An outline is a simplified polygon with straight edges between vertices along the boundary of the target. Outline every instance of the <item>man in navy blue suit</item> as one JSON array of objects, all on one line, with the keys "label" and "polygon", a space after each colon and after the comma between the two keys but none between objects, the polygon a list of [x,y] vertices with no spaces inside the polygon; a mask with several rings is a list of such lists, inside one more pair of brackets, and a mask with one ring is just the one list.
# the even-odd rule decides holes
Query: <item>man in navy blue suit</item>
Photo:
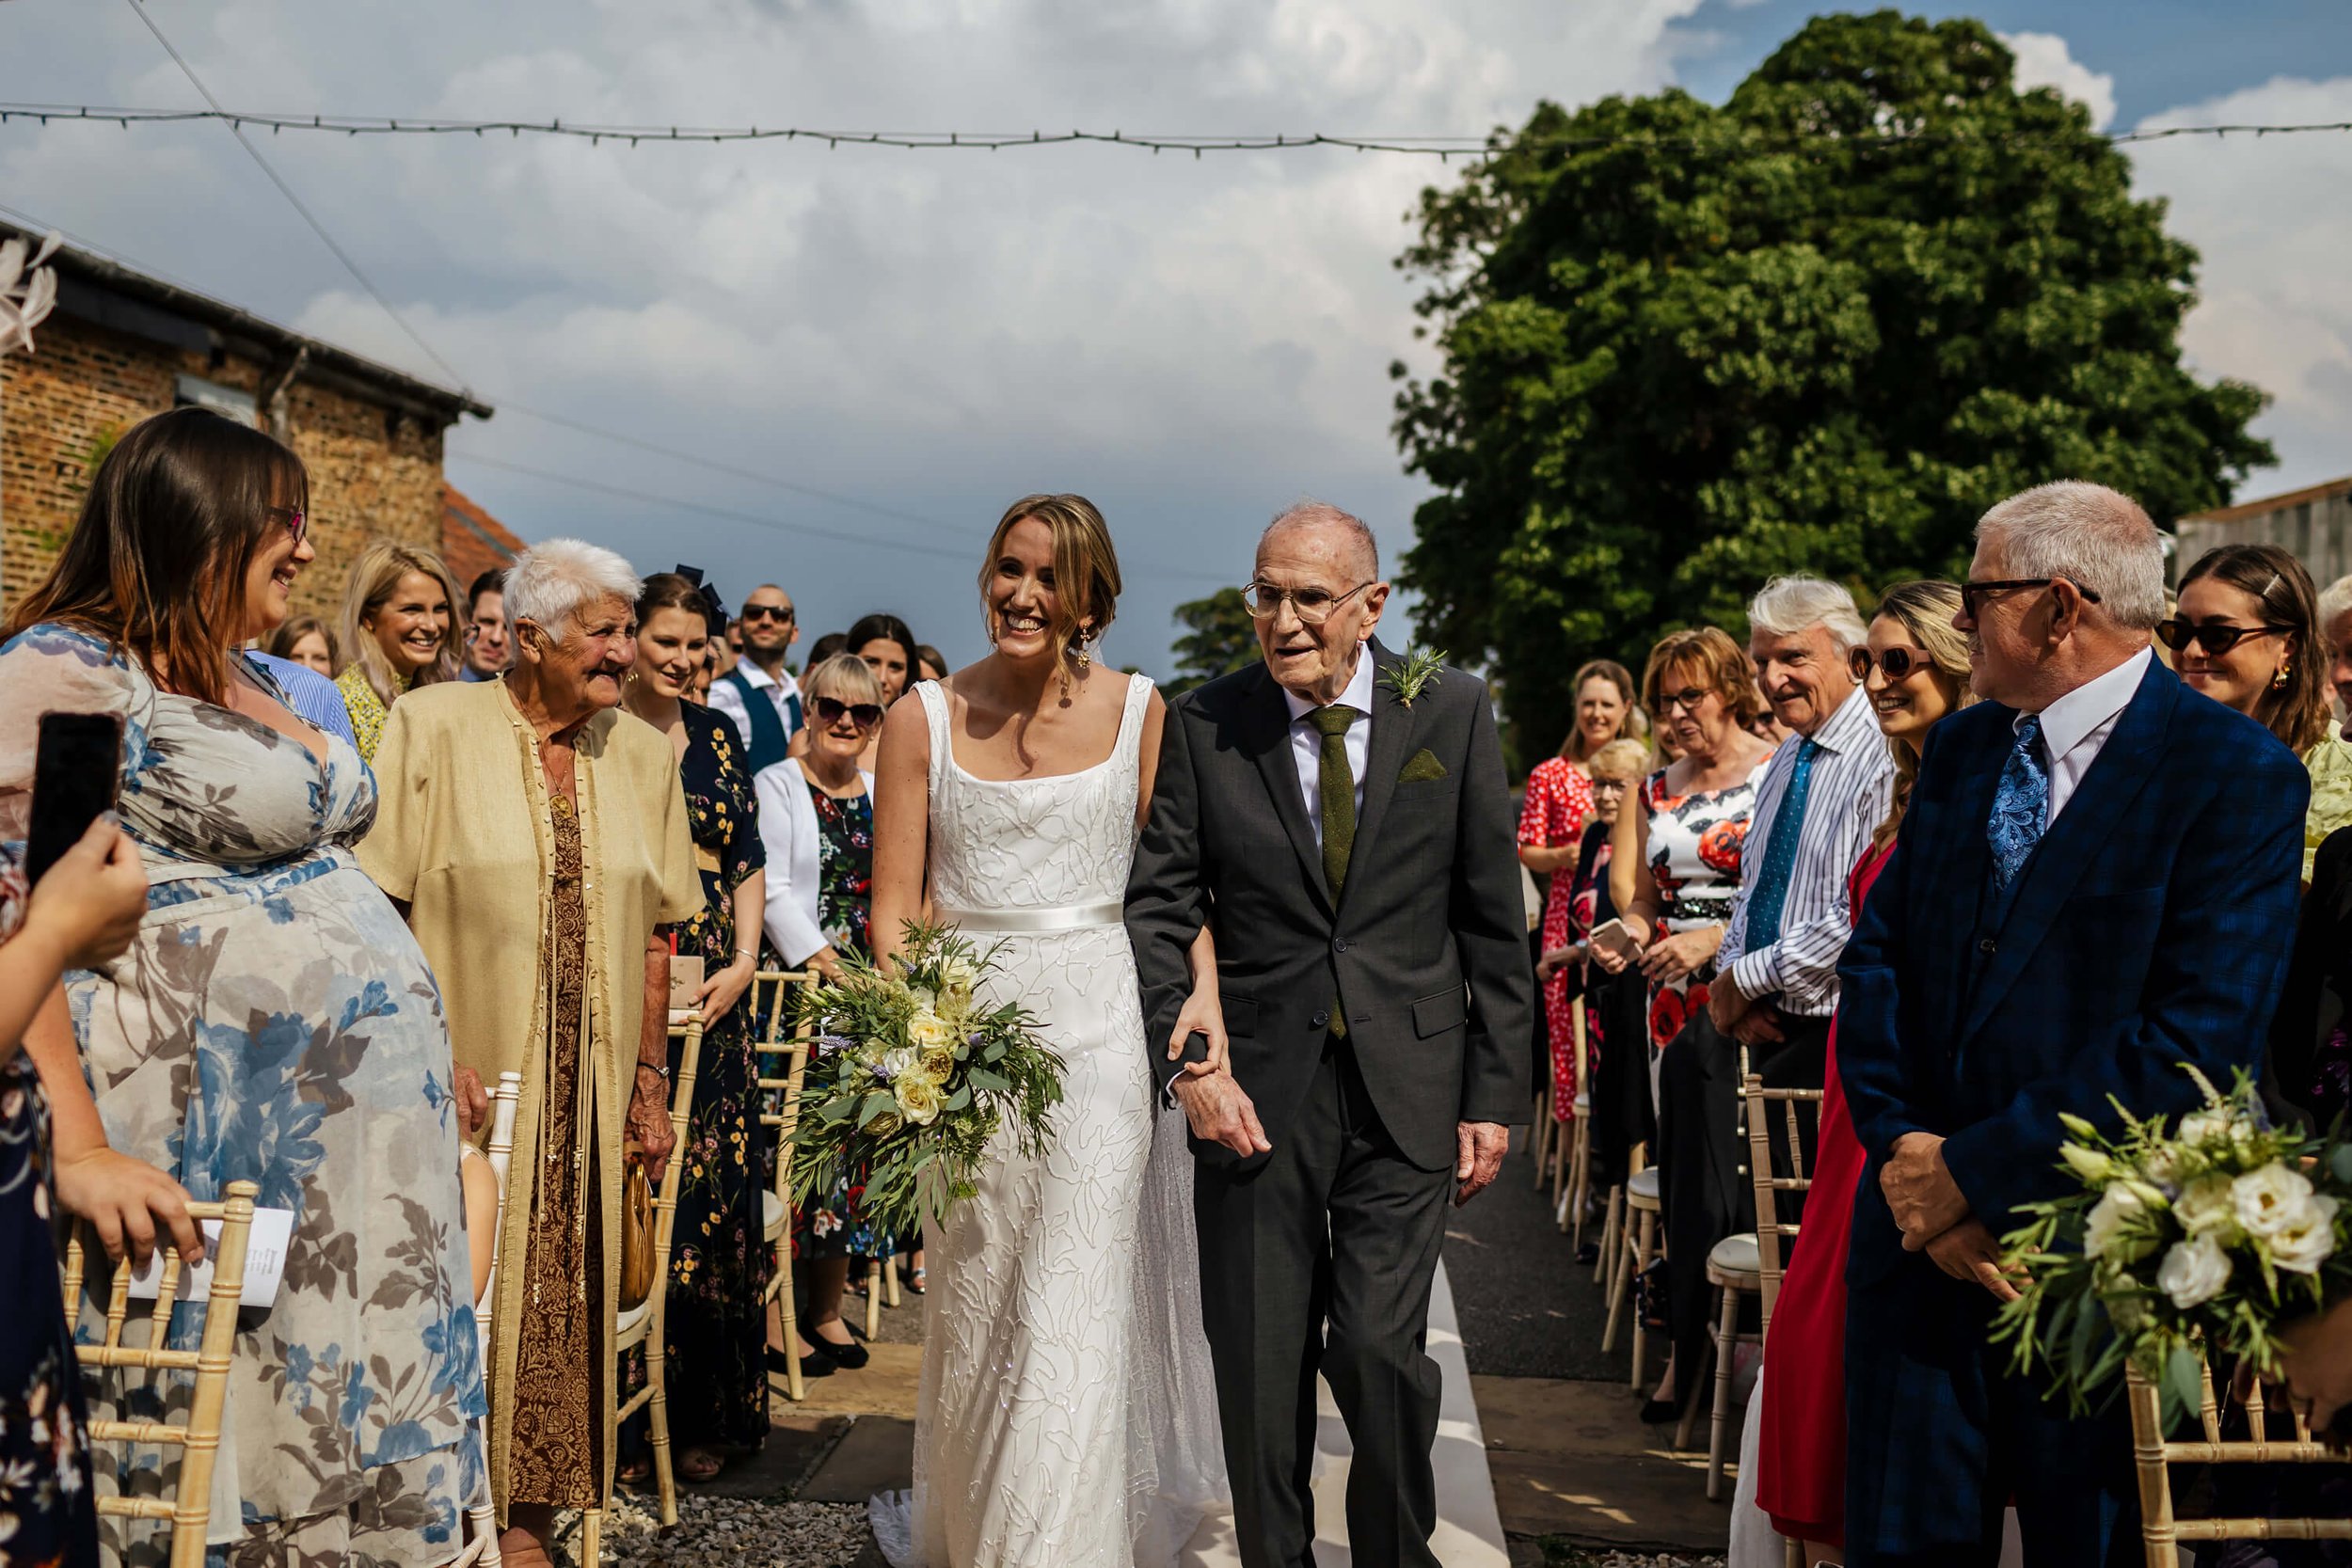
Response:
[{"label": "man in navy blue suit", "polygon": [[1993,1564],[2007,1504],[2017,1507],[2028,1568],[2116,1568],[2143,1561],[2122,1402],[2099,1417],[2072,1420],[1986,1337],[1997,1302],[2015,1293],[1997,1267],[1998,1237],[2018,1224],[2017,1206],[2068,1190],[2056,1165],[2062,1111],[2116,1128],[2111,1098],[2140,1115],[2182,1112],[2199,1101],[2186,1064],[2226,1087],[2235,1068],[2255,1069],[2294,934],[2308,779],[2294,754],[2254,721],[2188,689],[2152,655],[2151,629],[2166,611],[2160,536],[2137,503],[2105,487],[2073,483],[2037,486],[1985,514],[1957,628],[1969,634],[1977,704],[1931,731],[1895,855],[1880,878],[1840,966],[1839,1072],[1868,1167],[1856,1200],[1849,1263],[1847,1561],[1855,1567]]}]

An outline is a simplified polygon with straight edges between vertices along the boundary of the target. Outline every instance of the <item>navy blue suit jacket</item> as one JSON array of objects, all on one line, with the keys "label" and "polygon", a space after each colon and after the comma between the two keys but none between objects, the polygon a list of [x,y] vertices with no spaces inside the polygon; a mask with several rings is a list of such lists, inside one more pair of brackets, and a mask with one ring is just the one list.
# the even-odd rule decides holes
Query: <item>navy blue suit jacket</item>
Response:
[{"label": "navy blue suit jacket", "polygon": [[[1944,1135],[1944,1158],[1975,1213],[1998,1235],[2014,1227],[2018,1204],[2062,1195],[2073,1183],[2057,1169],[2062,1111],[2117,1129],[2110,1095],[2140,1116],[2185,1111],[2201,1098],[2182,1064],[2194,1064],[2226,1092],[2233,1068],[2257,1068],[2295,933],[2308,776],[2298,759],[2259,724],[2191,690],[2154,661],[2106,743],[2026,865],[2005,921],[1988,933],[1978,927],[1991,861],[1985,823],[2012,739],[2013,710],[1988,701],[1947,718],[1931,730],[1896,851],[1875,885],[1840,966],[1838,1068],[1854,1128],[1870,1164],[1856,1202],[1848,1277],[1859,1287],[1905,1263],[1899,1236],[1876,1178],[1895,1141],[1911,1130]],[[1933,1271],[1924,1255],[1908,1255],[1908,1267]]]}]

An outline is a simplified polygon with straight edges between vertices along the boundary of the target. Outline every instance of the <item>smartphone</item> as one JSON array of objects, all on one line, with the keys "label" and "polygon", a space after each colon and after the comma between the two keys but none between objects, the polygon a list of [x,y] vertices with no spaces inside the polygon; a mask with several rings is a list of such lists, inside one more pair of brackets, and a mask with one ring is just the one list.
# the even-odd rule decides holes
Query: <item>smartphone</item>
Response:
[{"label": "smartphone", "polygon": [[28,880],[35,883],[80,839],[99,816],[115,808],[119,792],[122,720],[116,714],[53,712],[40,717],[25,865]]}]

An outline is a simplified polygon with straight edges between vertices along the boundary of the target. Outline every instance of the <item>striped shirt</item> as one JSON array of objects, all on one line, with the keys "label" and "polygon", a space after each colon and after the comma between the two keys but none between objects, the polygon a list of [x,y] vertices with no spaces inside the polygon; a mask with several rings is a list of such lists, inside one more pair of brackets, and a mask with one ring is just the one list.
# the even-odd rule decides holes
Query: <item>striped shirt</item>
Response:
[{"label": "striped shirt", "polygon": [[1745,941],[1748,911],[1781,800],[1787,793],[1802,744],[1794,739],[1783,744],[1768,764],[1741,853],[1741,889],[1716,960],[1717,972],[1728,974],[1742,996],[1758,999],[1777,994],[1782,1011],[1803,1017],[1826,1017],[1836,1010],[1838,993],[1836,966],[1851,929],[1848,879],[1890,807],[1894,780],[1893,762],[1867,694],[1859,685],[1810,738],[1820,747],[1807,791],[1777,940],[1750,951]]},{"label": "striped shirt", "polygon": [[335,683],[310,667],[255,650],[247,650],[246,657],[273,676],[285,697],[288,709],[322,732],[356,745],[350,718],[342,693]]}]

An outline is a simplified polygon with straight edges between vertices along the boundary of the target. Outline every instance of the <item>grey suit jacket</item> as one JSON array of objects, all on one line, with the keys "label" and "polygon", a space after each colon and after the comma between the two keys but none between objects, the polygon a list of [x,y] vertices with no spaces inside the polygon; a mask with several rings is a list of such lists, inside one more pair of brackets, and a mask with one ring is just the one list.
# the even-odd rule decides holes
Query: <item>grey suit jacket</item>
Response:
[{"label": "grey suit jacket", "polygon": [[[1318,1066],[1336,997],[1345,1008],[1349,1043],[1380,1117],[1408,1161],[1432,1171],[1455,1161],[1457,1121],[1523,1121],[1534,990],[1509,797],[1486,686],[1475,675],[1449,667],[1407,705],[1377,676],[1359,825],[1342,898],[1332,900],[1290,749],[1288,709],[1269,673],[1258,665],[1189,692],[1169,705],[1153,799],[1131,875],[1126,917],[1138,968],[1148,1033],[1164,1082],[1178,1069],[1164,1054],[1190,985],[1186,952],[1203,923],[1213,918],[1232,1067],[1272,1142],[1279,1144]],[[1232,1151],[1195,1140],[1195,1153],[1212,1163],[1233,1161]],[[1372,651],[1380,678],[1400,661],[1375,641]]]}]

